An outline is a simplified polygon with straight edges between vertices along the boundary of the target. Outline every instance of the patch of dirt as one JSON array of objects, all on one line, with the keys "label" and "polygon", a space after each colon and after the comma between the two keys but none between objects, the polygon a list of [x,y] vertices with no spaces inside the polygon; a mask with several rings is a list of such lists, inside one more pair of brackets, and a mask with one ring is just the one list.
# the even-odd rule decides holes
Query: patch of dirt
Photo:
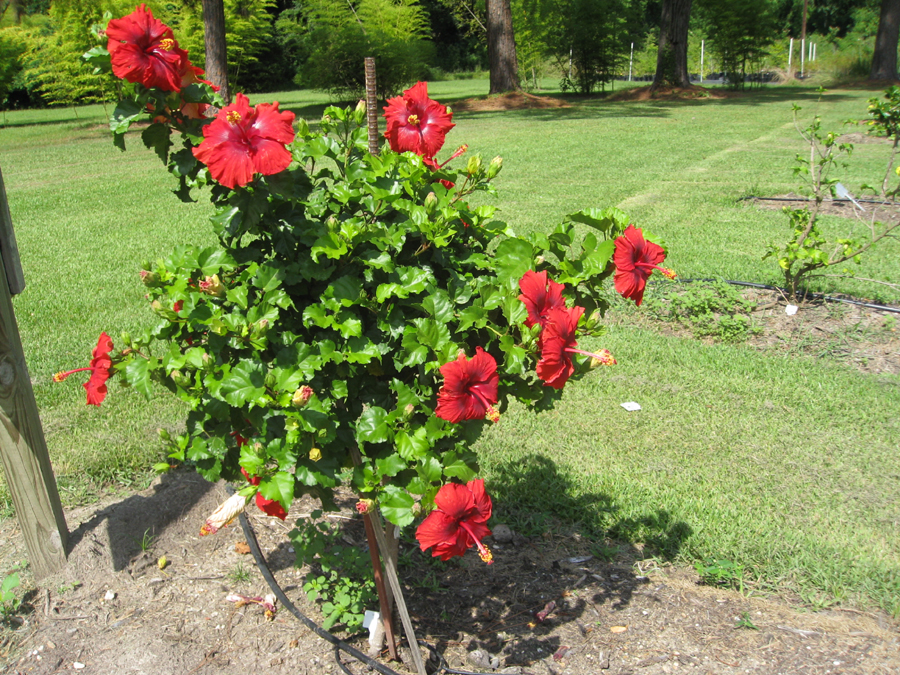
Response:
[{"label": "patch of dirt", "polygon": [[[882,615],[850,609],[812,613],[795,611],[782,600],[746,597],[734,591],[697,585],[693,570],[657,567],[637,550],[622,546],[606,560],[591,556],[591,542],[556,528],[533,540],[513,533],[501,538],[495,527],[494,565],[484,565],[474,552],[441,566],[420,559],[421,568],[406,572],[406,597],[419,635],[437,648],[451,666],[469,671],[551,675],[659,675],[683,669],[703,674],[772,673],[873,675],[900,671],[900,636],[897,625]],[[32,609],[19,629],[5,632],[5,673],[45,675],[71,671],[109,675],[203,675],[265,672],[269,675],[299,675],[338,672],[331,648],[282,608],[270,622],[256,604],[238,608],[224,598],[229,592],[263,596],[269,590],[248,556],[238,552],[244,539],[237,524],[202,539],[197,533],[205,518],[226,495],[222,484],[212,485],[190,472],[176,471],[161,477],[151,488],[114,502],[68,512],[71,550],[67,569],[41,583],[28,597]],[[322,616],[301,590],[304,571],[295,569],[287,533],[291,526],[251,510],[251,521],[279,584],[302,612],[321,624]],[[23,556],[14,519],[0,524],[0,552],[4,571]],[[359,541],[362,527],[349,496],[342,503],[349,541]],[[287,522],[307,515],[315,504],[304,499],[293,506]],[[156,560],[165,554],[170,564],[160,571]],[[366,672],[359,662],[348,666],[354,674]],[[366,641],[352,638],[353,645],[366,652]],[[391,664],[400,673],[413,671],[404,664]]]},{"label": "patch of dirt", "polygon": [[566,101],[550,97],[534,95],[526,92],[519,91],[489,96],[485,98],[471,98],[456,102],[452,106],[453,112],[477,112],[510,110],[567,108],[571,105]]},{"label": "patch of dirt", "polygon": [[695,100],[704,99],[717,100],[731,98],[735,96],[738,92],[730,92],[718,89],[708,89],[698,86],[684,87],[661,87],[651,94],[651,86],[641,86],[619,91],[608,97],[608,101],[637,101],[660,100]]},{"label": "patch of dirt", "polygon": [[[865,223],[880,222],[886,225],[896,223],[900,218],[900,202],[885,201],[878,197],[855,196],[858,206],[848,200],[834,199],[823,200],[819,210],[819,215],[827,215],[860,220]],[[794,193],[789,193],[768,198],[756,197],[747,200],[761,208],[773,210],[780,210],[786,207],[796,209],[807,207],[812,208],[813,203],[810,198]]]},{"label": "patch of dirt", "polygon": [[[810,300],[800,306],[796,314],[788,316],[786,309],[789,303],[780,292],[762,289],[746,288],[739,294],[755,306],[749,317],[753,331],[744,342],[758,349],[832,359],[836,363],[868,373],[900,375],[900,314],[856,305],[824,300]],[[643,312],[636,312],[629,308],[625,314],[611,313],[608,317],[611,324],[622,321],[650,326],[664,334],[688,338],[695,337],[689,325],[685,323],[659,319]],[[718,341],[716,337],[700,337],[701,341],[708,343]],[[653,286],[651,292],[655,292],[657,288],[669,292],[664,286]]]}]

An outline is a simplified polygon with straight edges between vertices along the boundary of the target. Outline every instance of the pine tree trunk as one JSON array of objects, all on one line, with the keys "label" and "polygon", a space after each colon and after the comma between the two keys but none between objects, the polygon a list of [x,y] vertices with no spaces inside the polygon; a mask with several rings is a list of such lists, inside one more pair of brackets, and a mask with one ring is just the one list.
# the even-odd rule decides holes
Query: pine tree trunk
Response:
[{"label": "pine tree trunk", "polygon": [[514,37],[511,13],[510,0],[487,0],[487,19],[488,53],[490,72],[490,94],[519,90],[516,47]]},{"label": "pine tree trunk", "polygon": [[691,87],[687,66],[688,28],[692,0],[663,0],[660,29],[657,66],[651,92],[662,86]]},{"label": "pine tree trunk", "polygon": [[898,76],[897,70],[898,62],[897,56],[898,42],[900,35],[900,0],[882,0],[879,24],[877,33],[870,77],[875,80],[897,80]]},{"label": "pine tree trunk", "polygon": [[220,88],[219,92],[227,104],[231,102],[231,98],[227,75],[227,56],[225,31],[224,0],[202,0],[202,5],[205,35],[205,47],[206,55],[205,68],[206,78]]}]

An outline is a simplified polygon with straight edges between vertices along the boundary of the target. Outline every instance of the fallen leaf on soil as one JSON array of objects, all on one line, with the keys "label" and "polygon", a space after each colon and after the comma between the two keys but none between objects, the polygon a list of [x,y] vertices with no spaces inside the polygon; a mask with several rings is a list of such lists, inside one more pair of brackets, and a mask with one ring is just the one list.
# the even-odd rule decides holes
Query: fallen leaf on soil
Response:
[{"label": "fallen leaf on soil", "polygon": [[249,546],[246,542],[237,542],[234,548],[235,552],[242,555],[248,554],[252,551]]},{"label": "fallen leaf on soil", "polygon": [[610,631],[614,633],[621,633],[626,631],[627,630],[627,626],[614,626],[610,628]]}]

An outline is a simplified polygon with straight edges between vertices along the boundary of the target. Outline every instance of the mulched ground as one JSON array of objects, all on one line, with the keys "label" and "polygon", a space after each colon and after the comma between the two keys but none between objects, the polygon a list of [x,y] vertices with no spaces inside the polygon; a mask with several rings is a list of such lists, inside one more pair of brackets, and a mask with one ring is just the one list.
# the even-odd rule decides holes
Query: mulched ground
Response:
[{"label": "mulched ground", "polygon": [[[496,563],[487,567],[474,553],[438,567],[423,560],[401,571],[407,585],[405,595],[419,635],[435,647],[452,667],[470,671],[541,675],[658,674],[684,671],[708,674],[837,673],[868,675],[900,671],[900,631],[887,616],[849,608],[823,612],[798,611],[780,598],[746,597],[735,591],[698,585],[694,570],[657,566],[636,547],[620,545],[607,560],[590,555],[590,542],[557,527],[534,539],[499,530],[492,545]],[[244,550],[241,529],[233,526],[204,539],[197,533],[206,516],[226,495],[222,485],[211,485],[190,472],[178,471],[162,476],[147,490],[67,514],[72,535],[68,568],[33,589],[21,627],[5,631],[0,653],[6,660],[5,673],[51,674],[70,671],[124,675],[241,674],[264,671],[270,675],[338,673],[331,647],[282,608],[270,622],[256,604],[239,608],[224,598],[231,592],[262,596],[269,590]],[[301,611],[321,623],[318,606],[307,601],[301,587],[307,569],[294,569],[287,524],[254,511],[250,518],[278,582]],[[0,524],[0,560],[4,571],[24,555],[14,519]],[[361,527],[348,494],[338,519],[346,523],[349,541],[359,541]],[[295,503],[287,522],[308,514],[314,503]],[[366,640],[348,637],[359,650],[366,651]],[[349,663],[350,673],[367,672],[360,663]],[[147,550],[141,550],[145,531],[153,537]],[[244,582],[234,574],[239,567],[250,573]],[[164,554],[170,563],[161,571],[156,562]],[[410,666],[394,663],[397,672],[411,672]]]}]

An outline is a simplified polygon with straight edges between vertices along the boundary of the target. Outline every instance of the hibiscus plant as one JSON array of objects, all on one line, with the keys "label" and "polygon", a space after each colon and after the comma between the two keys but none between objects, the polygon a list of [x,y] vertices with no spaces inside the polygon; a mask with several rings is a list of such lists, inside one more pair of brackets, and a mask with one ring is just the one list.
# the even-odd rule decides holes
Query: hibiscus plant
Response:
[{"label": "hibiscus plant", "polygon": [[567,381],[615,360],[606,349],[593,354],[578,347],[577,338],[602,335],[601,319],[608,306],[603,287],[614,273],[616,290],[640,303],[645,281],[666,255],[617,209],[589,209],[568,215],[549,233],[518,237],[476,193],[491,195],[502,163],[471,156],[454,168],[436,158],[453,126],[451,110],[427,97],[427,85],[420,82],[385,107],[388,143],[378,155],[368,153],[364,103],[353,109],[328,108],[315,128],[274,104],[251,105],[241,93],[227,106],[178,47],[170,31],[141,5],[129,16],[110,22],[108,51],[113,74],[127,81],[110,123],[120,148],[132,123],[149,118],[140,136],[179,181],[178,195],[186,200],[201,187],[216,207],[211,221],[220,245],[206,248],[179,244],[170,255],[140,272],[159,323],[139,336],[123,335],[120,352],[101,340],[91,362],[92,382],[114,375],[149,397],[155,381],[189,404],[185,434],[169,440],[171,459],[193,465],[205,478],[239,481],[245,486],[203,526],[206,533],[224,525],[254,496],[266,512],[283,518],[295,497],[310,493],[329,506],[334,488],[347,484],[360,495],[359,511],[376,508],[391,522],[402,527],[429,513],[419,528],[420,546],[445,560],[475,546],[485,561],[491,502],[479,478],[472,445],[487,425],[498,422],[512,398],[535,410],[554,405]]}]

